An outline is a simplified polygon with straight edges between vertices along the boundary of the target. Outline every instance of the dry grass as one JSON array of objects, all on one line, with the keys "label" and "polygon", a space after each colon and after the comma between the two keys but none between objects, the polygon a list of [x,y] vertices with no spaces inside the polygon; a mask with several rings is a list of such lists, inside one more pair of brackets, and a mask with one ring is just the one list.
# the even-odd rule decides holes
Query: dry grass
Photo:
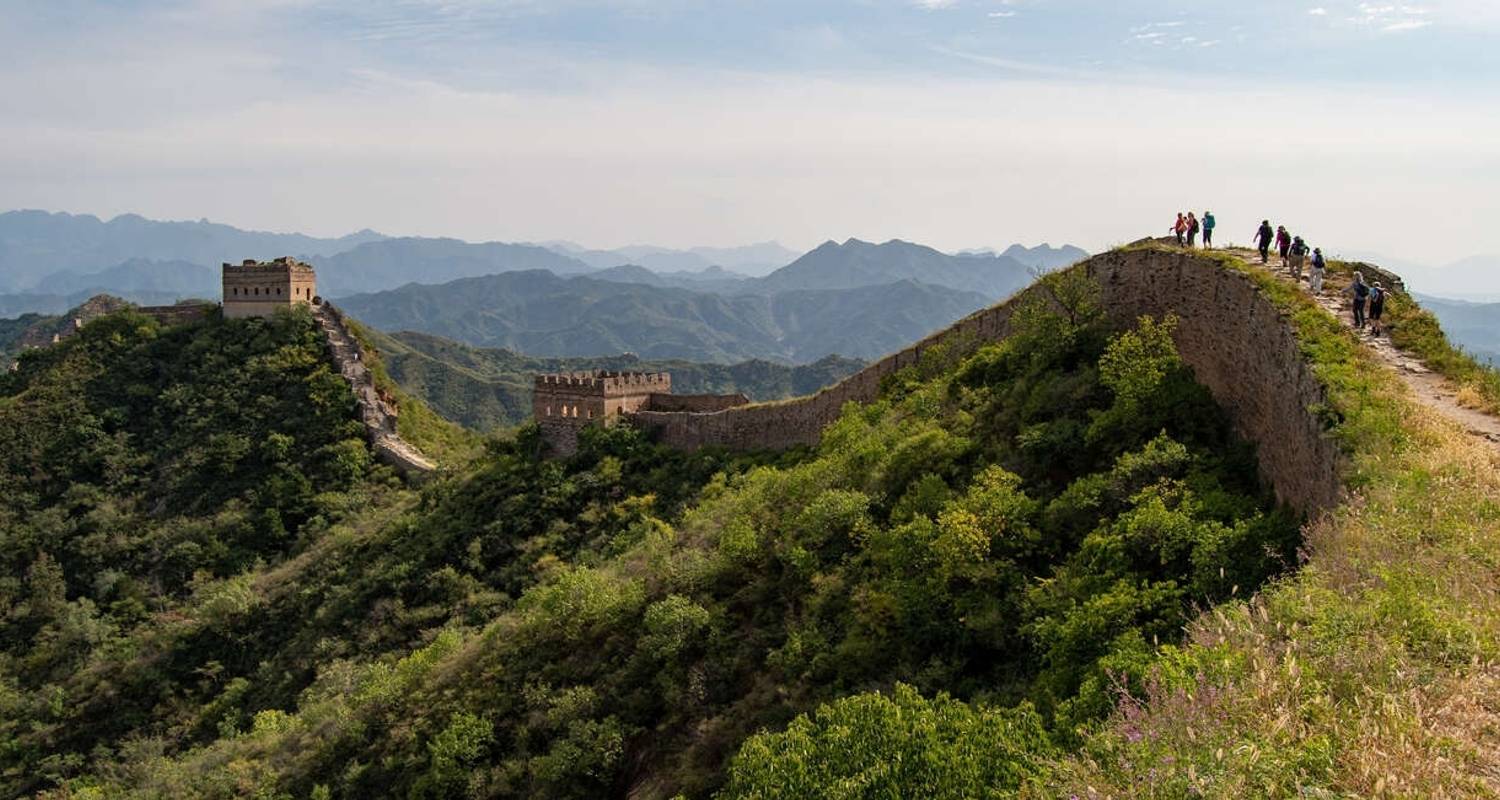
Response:
[{"label": "dry grass", "polygon": [[[1500,457],[1453,424],[1419,414],[1401,382],[1358,350],[1341,348],[1330,338],[1348,334],[1320,324],[1289,294],[1272,295],[1288,306],[1315,366],[1330,386],[1330,396],[1362,435],[1351,437],[1350,485],[1358,488],[1342,508],[1307,527],[1304,569],[1245,603],[1220,608],[1194,622],[1184,648],[1166,648],[1142,697],[1123,696],[1116,717],[1075,756],[1059,765],[1042,797],[1119,798],[1186,797],[1463,798],[1500,796]],[[1359,373],[1374,376],[1367,384],[1351,382]]]}]

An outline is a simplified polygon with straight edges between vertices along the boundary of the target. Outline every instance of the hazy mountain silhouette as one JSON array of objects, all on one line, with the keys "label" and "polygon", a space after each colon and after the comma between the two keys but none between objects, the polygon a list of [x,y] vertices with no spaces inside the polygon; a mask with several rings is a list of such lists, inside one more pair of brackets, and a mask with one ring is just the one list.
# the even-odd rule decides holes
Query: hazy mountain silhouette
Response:
[{"label": "hazy mountain silhouette", "polygon": [[460,280],[441,285],[409,285],[390,291],[346,297],[339,304],[357,318],[380,329],[422,331],[485,347],[502,347],[533,356],[598,356],[632,352],[644,358],[677,358],[725,363],[757,358],[802,364],[832,354],[868,359],[892,351],[988,303],[986,296],[908,281],[842,290],[794,290],[766,295],[726,296],[677,288],[599,280],[589,277],[563,278],[545,271],[527,271]]},{"label": "hazy mountain silhouette", "polygon": [[1004,297],[1033,281],[1033,268],[1006,256],[982,255],[949,255],[928,247],[898,240],[877,244],[850,239],[843,243],[828,242],[754,284],[754,291],[773,293],[791,290],[818,290],[847,289],[906,281],[915,281],[965,292],[975,292],[992,299]]},{"label": "hazy mountain silhouette", "polygon": [[544,270],[561,275],[586,273],[593,270],[583,262],[540,246],[493,242],[471,243],[449,238],[401,237],[371,242],[332,256],[314,259],[312,263],[317,267],[319,292],[326,297],[383,291],[415,282],[438,284],[460,279],[528,270]]},{"label": "hazy mountain silhouette", "polygon": [[727,248],[699,247],[683,250],[643,245],[626,247],[613,250],[598,250],[585,248],[570,242],[547,242],[544,246],[601,269],[625,265],[639,265],[656,272],[699,272],[715,267],[750,276],[763,276],[780,268],[798,257],[799,253],[774,242]]},{"label": "hazy mountain silhouette", "polygon": [[30,290],[45,277],[61,272],[96,273],[134,259],[188,262],[216,268],[222,261],[246,258],[270,258],[282,255],[314,256],[334,254],[384,237],[368,230],[333,239],[245,230],[209,221],[155,221],[130,213],[104,221],[95,216],[24,210],[0,213],[0,291]]},{"label": "hazy mountain silhouette", "polygon": [[42,294],[69,294],[86,291],[105,292],[116,294],[138,292],[179,295],[185,297],[218,298],[221,290],[219,270],[202,265],[180,260],[162,261],[140,258],[135,258],[105,270],[85,274],[66,271],[52,274],[35,284],[34,292]]}]

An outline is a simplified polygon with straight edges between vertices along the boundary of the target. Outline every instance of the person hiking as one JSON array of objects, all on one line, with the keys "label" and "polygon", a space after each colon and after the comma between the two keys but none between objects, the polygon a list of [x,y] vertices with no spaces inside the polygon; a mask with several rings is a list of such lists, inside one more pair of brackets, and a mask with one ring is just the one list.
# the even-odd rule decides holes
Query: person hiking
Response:
[{"label": "person hiking", "polygon": [[1314,248],[1310,272],[1309,286],[1312,293],[1316,296],[1321,294],[1326,270],[1326,261],[1320,248]]},{"label": "person hiking", "polygon": [[1289,250],[1289,268],[1294,279],[1300,281],[1302,277],[1302,270],[1308,251],[1306,244],[1300,236],[1295,236]]},{"label": "person hiking", "polygon": [[1387,293],[1380,281],[1376,281],[1370,290],[1368,318],[1372,336],[1380,336],[1383,332],[1383,326],[1382,319],[1384,307],[1387,297]]},{"label": "person hiking", "polygon": [[1253,241],[1257,243],[1257,247],[1259,252],[1262,265],[1268,264],[1269,250],[1272,244],[1274,233],[1268,220],[1264,220],[1257,232]]},{"label": "person hiking", "polygon": [[1292,242],[1292,238],[1289,232],[1282,225],[1277,227],[1276,242],[1281,260],[1281,264],[1283,268],[1287,268],[1289,261],[1289,250]]},{"label": "person hiking", "polygon": [[1187,231],[1187,248],[1195,248],[1196,238],[1200,230],[1200,224],[1193,212],[1189,212],[1187,219],[1188,228]]},{"label": "person hiking", "polygon": [[1212,238],[1214,229],[1216,222],[1214,215],[1209,211],[1205,211],[1202,220],[1203,242],[1205,249],[1212,249]]},{"label": "person hiking", "polygon": [[1179,212],[1176,221],[1169,231],[1175,234],[1177,243],[1180,246],[1184,245],[1184,239],[1187,229],[1187,224],[1186,219],[1183,213]]},{"label": "person hiking", "polygon": [[1353,282],[1342,292],[1351,297],[1354,322],[1356,329],[1363,330],[1366,322],[1365,314],[1366,308],[1366,303],[1369,293],[1369,286],[1365,283],[1362,273],[1355,271]]}]

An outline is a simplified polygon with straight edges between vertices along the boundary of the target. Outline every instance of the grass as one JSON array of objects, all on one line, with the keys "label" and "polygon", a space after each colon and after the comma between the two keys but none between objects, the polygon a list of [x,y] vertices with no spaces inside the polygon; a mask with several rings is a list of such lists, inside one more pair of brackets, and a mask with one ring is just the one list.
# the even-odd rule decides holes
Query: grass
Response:
[{"label": "grass", "polygon": [[1335,430],[1349,454],[1349,502],[1306,528],[1303,569],[1244,602],[1222,606],[1203,615],[1189,627],[1188,645],[1163,649],[1152,679],[1140,697],[1123,696],[1114,718],[1075,755],[1057,765],[1042,796],[1091,798],[1246,797],[1500,797],[1500,530],[1500,461],[1492,450],[1448,423],[1419,412],[1401,381],[1364,351],[1351,333],[1299,291],[1229,255],[1198,255],[1249,275],[1290,318],[1304,352],[1343,421]]},{"label": "grass", "polygon": [[[1491,414],[1500,414],[1500,371],[1478,360],[1452,343],[1443,331],[1436,316],[1424,308],[1405,291],[1392,291],[1387,302],[1384,318],[1391,342],[1400,349],[1420,359],[1428,368],[1452,381],[1457,388],[1460,404]],[[1329,262],[1329,274],[1338,277],[1338,287],[1346,286],[1358,264],[1335,260]]]}]

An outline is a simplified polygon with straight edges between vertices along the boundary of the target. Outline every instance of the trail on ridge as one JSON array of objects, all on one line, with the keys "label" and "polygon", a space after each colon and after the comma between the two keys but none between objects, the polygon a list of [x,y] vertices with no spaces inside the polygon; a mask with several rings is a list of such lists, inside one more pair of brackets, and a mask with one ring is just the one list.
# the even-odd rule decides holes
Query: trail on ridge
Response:
[{"label": "trail on ridge", "polygon": [[[1374,336],[1367,330],[1354,330],[1356,335],[1367,349],[1380,361],[1391,368],[1407,384],[1416,400],[1428,409],[1452,421],[1468,434],[1484,441],[1496,452],[1500,452],[1500,418],[1463,405],[1457,399],[1458,390],[1449,379],[1429,369],[1419,358],[1396,347],[1387,336]],[[1260,265],[1258,252],[1230,247],[1225,251],[1239,258],[1249,266],[1266,272],[1285,284],[1294,285],[1310,296],[1344,326],[1353,330],[1351,302],[1342,292],[1343,286],[1325,282],[1322,294],[1313,295],[1307,280],[1307,269],[1299,281],[1274,261],[1266,265]],[[1401,302],[1415,302],[1406,297],[1402,297]]]}]

